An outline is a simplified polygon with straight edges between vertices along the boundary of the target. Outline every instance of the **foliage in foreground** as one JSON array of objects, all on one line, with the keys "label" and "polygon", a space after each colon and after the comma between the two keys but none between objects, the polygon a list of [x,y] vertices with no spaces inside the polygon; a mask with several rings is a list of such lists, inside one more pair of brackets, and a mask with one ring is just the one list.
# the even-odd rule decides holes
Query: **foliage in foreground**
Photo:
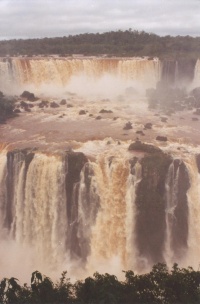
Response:
[{"label": "foliage in foreground", "polygon": [[188,303],[186,304],[200,303],[200,271],[194,271],[192,267],[184,268],[180,268],[175,263],[170,272],[165,264],[159,263],[153,267],[151,272],[137,276],[133,271],[124,271],[125,275],[125,281],[119,281],[115,275],[94,273],[93,277],[88,277],[84,280],[80,280],[72,284],[66,276],[67,272],[63,272],[61,278],[57,283],[53,283],[49,277],[42,276],[40,272],[36,271],[32,273],[31,282],[31,286],[26,285],[20,286],[16,278],[4,279],[0,282],[0,304],[8,303],[13,304],[18,303],[29,304],[33,303],[50,304],[64,303],[73,304],[129,304],[137,303],[166,304],[175,304]]}]

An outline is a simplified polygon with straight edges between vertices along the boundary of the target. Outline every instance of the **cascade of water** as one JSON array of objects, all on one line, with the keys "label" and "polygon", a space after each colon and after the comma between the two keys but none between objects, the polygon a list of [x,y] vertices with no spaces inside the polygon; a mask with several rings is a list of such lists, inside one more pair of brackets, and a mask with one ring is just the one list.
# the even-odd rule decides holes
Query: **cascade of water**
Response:
[{"label": "cascade of water", "polygon": [[7,171],[7,159],[6,152],[1,152],[0,155],[0,233],[1,237],[3,237],[4,229],[3,224],[5,221],[6,216],[6,212],[5,207],[7,199],[6,185]]},{"label": "cascade of water", "polygon": [[129,269],[133,269],[136,270],[138,265],[138,261],[140,260],[139,254],[138,254],[136,245],[135,236],[135,227],[137,212],[136,206],[135,204],[137,187],[142,177],[142,167],[140,163],[136,161],[136,163],[132,170],[129,174],[127,181],[126,205],[126,253],[127,267],[129,267]]},{"label": "cascade of water", "polygon": [[157,83],[160,79],[161,73],[161,65],[159,60],[134,60],[128,59],[130,60],[119,60],[118,67],[118,74],[121,78],[125,78],[126,80],[130,80],[130,79],[136,82],[141,84],[147,88],[151,87],[155,87]]},{"label": "cascade of water", "polygon": [[5,90],[9,89],[9,88],[12,84],[13,80],[12,73],[11,65],[10,61],[0,60],[0,90],[4,91]]},{"label": "cascade of water", "polygon": [[193,87],[198,87],[200,83],[200,59],[198,59],[195,66],[194,75],[193,83]]},{"label": "cascade of water", "polygon": [[79,76],[94,79],[100,79],[106,75],[110,75],[110,76],[120,80],[123,79],[134,85],[134,83],[140,84],[143,87],[155,87],[160,78],[161,70],[161,65],[159,60],[149,60],[140,58],[134,58],[126,60],[118,59],[117,58],[111,59],[93,58],[95,59],[69,59],[47,58],[43,59],[13,58],[8,60],[0,61],[0,85],[5,86],[5,81],[9,85],[19,86],[32,85],[36,88],[48,84],[53,84],[61,86],[66,86],[73,77]]},{"label": "cascade of water", "polygon": [[92,227],[95,225],[97,213],[99,208],[100,195],[97,192],[97,183],[93,168],[92,163],[86,163],[82,170],[80,175],[80,179],[78,195],[78,211],[77,218],[78,226],[77,233],[78,241],[80,248],[80,254],[82,259],[86,259],[89,254],[91,250],[90,245],[91,233]]},{"label": "cascade of water", "polygon": [[126,254],[125,250],[126,246],[125,230],[126,206],[125,198],[126,194],[126,184],[129,173],[129,168],[128,163],[123,160],[125,159],[107,158],[102,156],[94,167],[94,171],[96,176],[98,189],[98,193],[101,193],[100,202],[100,209],[98,213],[95,226],[92,231],[91,246],[91,255],[95,257],[94,260],[97,258],[101,258],[110,259],[115,255],[120,257],[124,262]]},{"label": "cascade of water", "polygon": [[36,258],[37,262],[51,261],[51,265],[55,262],[64,260],[66,249],[67,221],[65,183],[65,167],[62,157],[54,156],[48,156],[44,154],[35,154],[28,167],[27,165],[26,154],[20,152],[8,153],[8,160],[4,154],[1,154],[0,163],[0,206],[1,216],[4,220],[3,224],[9,231],[10,237],[22,246],[25,245],[35,249]]},{"label": "cascade of water", "polygon": [[171,266],[175,261],[174,258],[174,251],[172,245],[173,227],[176,221],[175,212],[175,208],[177,207],[178,201],[178,195],[179,187],[178,189],[179,175],[179,166],[177,170],[175,170],[175,167],[174,162],[172,162],[169,167],[165,185],[166,193],[166,233],[165,240],[164,257],[166,261],[167,265]]},{"label": "cascade of water", "polygon": [[[66,248],[65,244],[67,229],[66,199],[65,186],[65,180],[64,163],[61,157],[53,156],[49,156],[42,154],[36,154],[30,164],[28,169],[25,187],[25,197],[22,217],[23,221],[23,225],[16,223],[16,227],[18,224],[17,237],[19,239],[23,238],[24,242],[36,246],[38,256],[42,261],[49,260],[53,263],[54,262],[63,260]],[[20,204],[15,207],[21,209]]]},{"label": "cascade of water", "polygon": [[96,219],[96,224],[92,227],[91,242],[91,254],[88,259],[88,267],[91,269],[97,267],[96,262],[98,259],[100,268],[102,271],[101,264],[105,267],[112,267],[114,262],[115,267],[124,267],[128,268],[132,266],[136,267],[138,258],[134,240],[134,225],[136,218],[135,198],[137,186],[141,179],[141,165],[137,162],[135,165],[133,170],[130,170],[129,162],[122,157],[111,157],[101,156],[96,164],[93,164],[97,190],[100,195],[100,207]]},{"label": "cascade of water", "polygon": [[175,77],[174,81],[174,85],[177,87],[178,86],[179,78],[179,65],[177,60],[175,63],[175,74],[174,79]]},{"label": "cascade of water", "polygon": [[191,186],[187,193],[188,200],[189,214],[189,225],[188,242],[188,246],[187,255],[185,260],[185,264],[193,267],[196,269],[200,268],[199,267],[200,261],[200,231],[199,227],[200,219],[200,174],[198,170],[195,157],[186,160],[186,164],[189,174],[190,182]]}]

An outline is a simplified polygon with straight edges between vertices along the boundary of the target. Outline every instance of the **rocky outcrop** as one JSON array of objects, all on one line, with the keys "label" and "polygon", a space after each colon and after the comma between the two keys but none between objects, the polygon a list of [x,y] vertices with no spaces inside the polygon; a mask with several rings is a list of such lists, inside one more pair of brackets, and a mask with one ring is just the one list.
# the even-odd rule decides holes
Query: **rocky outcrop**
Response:
[{"label": "rocky outcrop", "polygon": [[157,136],[156,139],[157,141],[161,141],[166,142],[168,140],[166,136]]},{"label": "rocky outcrop", "polygon": [[36,98],[34,94],[28,91],[24,91],[21,95],[20,97],[27,99],[29,101],[33,102],[38,100],[37,96]]},{"label": "rocky outcrop", "polygon": [[127,122],[123,128],[123,130],[129,130],[133,128],[132,125],[133,124],[129,121],[130,122]]}]

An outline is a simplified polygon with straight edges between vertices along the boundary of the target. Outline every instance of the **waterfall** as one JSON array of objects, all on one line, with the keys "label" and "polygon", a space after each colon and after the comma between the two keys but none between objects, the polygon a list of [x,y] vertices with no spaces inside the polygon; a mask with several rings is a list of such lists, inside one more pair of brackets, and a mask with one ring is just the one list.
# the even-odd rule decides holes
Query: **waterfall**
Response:
[{"label": "waterfall", "polygon": [[4,229],[3,224],[5,221],[6,217],[5,206],[7,198],[6,187],[7,169],[7,157],[6,152],[2,151],[0,154],[0,237],[3,237],[5,232]]},{"label": "waterfall", "polygon": [[200,83],[200,60],[198,59],[195,66],[194,72],[193,87],[199,87]]},{"label": "waterfall", "polygon": [[173,231],[173,227],[176,223],[175,210],[177,206],[178,202],[178,193],[179,187],[178,189],[179,175],[179,166],[177,170],[176,171],[174,162],[172,162],[169,167],[165,185],[166,191],[166,211],[165,209],[166,215],[166,237],[165,242],[164,257],[166,261],[167,265],[171,266],[175,261],[174,258],[174,253],[172,245]]},{"label": "waterfall", "polygon": [[[107,267],[111,268],[115,272],[121,267],[129,268],[132,267],[136,267],[138,258],[136,244],[135,246],[134,231],[136,216],[136,209],[135,202],[137,186],[141,179],[141,166],[138,161],[134,166],[134,168],[130,169],[130,165],[128,161],[122,157],[111,157],[101,156],[96,164],[94,164],[94,172],[97,183],[97,190],[100,195],[100,207],[96,219],[96,224],[92,227],[91,242],[91,254],[88,259],[88,268],[95,270],[95,268],[101,271],[105,271]],[[96,261],[100,261],[97,266]]]},{"label": "waterfall", "polygon": [[126,203],[126,242],[127,268],[137,270],[140,259],[136,244],[135,235],[135,225],[137,217],[137,210],[135,202],[136,201],[137,189],[138,185],[142,178],[142,168],[141,164],[137,161],[136,163],[129,174],[127,181]]},{"label": "waterfall", "polygon": [[185,263],[195,268],[195,270],[199,269],[200,259],[200,231],[199,227],[200,221],[200,174],[198,171],[198,169],[195,157],[190,158],[192,159],[187,159],[187,160],[186,164],[188,169],[190,181],[191,186],[187,194],[188,199],[189,215],[189,222],[188,245],[188,249],[187,254],[185,259]]},{"label": "waterfall", "polygon": [[142,58],[121,59],[119,58],[93,58],[77,59],[45,58],[6,58],[4,59],[0,59],[0,89],[4,91],[15,88],[21,89],[26,88],[31,86],[34,89],[42,89],[43,86],[49,85],[62,88],[68,86],[73,79],[79,77],[83,83],[83,81],[87,82],[89,81],[95,85],[96,81],[103,81],[104,77],[109,77],[109,79],[120,84],[122,81],[129,85],[136,85],[142,88],[155,87],[160,78],[160,72],[161,68],[160,61],[157,59],[150,60]]},{"label": "waterfall", "polygon": [[[130,162],[127,158],[101,155],[97,162],[87,162],[82,153],[69,153],[65,155],[50,155],[25,149],[0,153],[0,207],[1,229],[1,241],[5,240],[6,247],[11,242],[24,259],[30,259],[29,268],[45,268],[55,269],[65,263],[66,259],[81,261],[88,271],[94,271],[98,269],[97,261],[104,261],[104,265],[108,265],[110,261],[117,259],[121,263],[117,266],[128,269],[132,267],[136,269],[139,258],[136,245],[134,230],[137,212],[135,204],[137,186],[141,180],[141,164],[137,160]],[[15,252],[10,252],[11,258]]]},{"label": "waterfall", "polygon": [[166,205],[165,212],[166,228],[164,250],[164,258],[166,262],[169,266],[176,262],[181,262],[185,257],[188,248],[189,210],[188,212],[189,205],[188,196],[188,192],[191,186],[187,168],[185,163],[181,160],[175,159],[170,165],[168,171],[166,179],[165,186]]},{"label": "waterfall", "polygon": [[[79,152],[66,152],[62,154],[50,154],[24,149],[9,151],[2,150],[0,154],[0,237],[1,241],[0,260],[4,258],[7,263],[16,260],[15,267],[19,264],[21,260],[26,260],[27,272],[36,269],[42,270],[69,269],[73,264],[73,271],[76,272],[77,265],[81,265],[81,269],[90,274],[95,271],[107,271],[119,274],[122,269],[132,269],[137,272],[148,271],[153,263],[165,261],[170,267],[175,261],[184,266],[193,266],[197,268],[199,264],[200,248],[199,242],[200,238],[199,226],[200,218],[200,175],[195,157],[191,156],[187,157],[183,160],[166,158],[166,162],[154,167],[152,162],[158,160],[150,157],[139,159],[130,155],[103,153],[94,161],[88,161],[84,154]],[[4,251],[9,252],[8,258]],[[157,245],[156,251],[152,246]]]},{"label": "waterfall", "polygon": [[[64,180],[65,174],[62,158],[53,156],[48,156],[44,154],[35,154],[29,165],[27,163],[27,157],[24,153],[16,151],[8,153],[7,160],[4,155],[1,155],[1,167],[4,166],[0,171],[1,174],[0,179],[1,190],[0,195],[1,201],[1,213],[4,219],[4,226],[8,231],[9,237],[21,245],[29,246],[34,249],[37,259],[41,262],[48,261],[52,263],[64,258],[66,248],[65,245],[65,238],[67,228],[66,197]],[[7,161],[7,178],[5,172],[5,164]],[[7,195],[5,195],[5,188],[7,188]]]}]

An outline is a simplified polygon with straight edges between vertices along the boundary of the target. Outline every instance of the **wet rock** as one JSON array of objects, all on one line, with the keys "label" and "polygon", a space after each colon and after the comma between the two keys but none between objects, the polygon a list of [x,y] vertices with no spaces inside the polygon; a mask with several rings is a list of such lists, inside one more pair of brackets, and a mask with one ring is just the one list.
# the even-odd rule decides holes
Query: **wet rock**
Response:
[{"label": "wet rock", "polygon": [[67,101],[66,103],[66,99],[62,99],[60,103],[60,105],[66,105]]},{"label": "wet rock", "polygon": [[26,101],[21,101],[20,104],[22,108],[28,107],[28,103],[24,102]]},{"label": "wet rock", "polygon": [[143,131],[139,130],[135,132],[137,133],[135,134],[143,135],[144,137],[145,133]]},{"label": "wet rock", "polygon": [[25,108],[23,109],[27,112],[31,112],[31,109],[27,107],[28,108]]},{"label": "wet rock", "polygon": [[144,129],[152,129],[152,123],[147,123],[144,125]]},{"label": "wet rock", "polygon": [[192,117],[192,121],[197,121],[200,120],[196,117]]},{"label": "wet rock", "polygon": [[14,113],[19,114],[17,113],[21,113],[21,110],[20,109],[16,109],[15,108]]},{"label": "wet rock", "polygon": [[161,141],[166,142],[167,141],[167,137],[165,136],[157,136],[156,139],[157,141]]},{"label": "wet rock", "polygon": [[113,119],[114,121],[118,119],[120,117],[114,117]]},{"label": "wet rock", "polygon": [[99,113],[113,113],[113,111],[109,110],[102,109],[102,111],[101,109]]},{"label": "wet rock", "polygon": [[94,119],[99,120],[103,118],[100,116],[98,116]]},{"label": "wet rock", "polygon": [[149,144],[145,144],[143,143],[139,140],[138,140],[134,142],[129,145],[128,150],[131,151],[137,151],[149,153],[155,153],[162,152],[162,150],[157,147],[154,146]]},{"label": "wet rock", "polygon": [[50,105],[50,107],[54,108],[58,108],[60,106],[55,102],[51,102]]},{"label": "wet rock", "polygon": [[200,115],[200,109],[199,108],[197,109],[196,110],[193,114],[196,115]]},{"label": "wet rock", "polygon": [[67,108],[70,108],[74,106],[71,104],[67,104]]},{"label": "wet rock", "polygon": [[79,113],[79,115],[85,115],[86,113],[86,111],[84,110],[80,110]]},{"label": "wet rock", "polygon": [[133,128],[132,125],[132,123],[131,122],[127,122],[124,127],[123,130],[129,130]]},{"label": "wet rock", "polygon": [[36,98],[34,94],[28,91],[24,91],[20,96],[20,97],[25,98],[30,101],[33,102],[38,100],[37,96]]},{"label": "wet rock", "polygon": [[166,123],[168,119],[167,117],[161,117],[161,122],[162,122]]},{"label": "wet rock", "polygon": [[48,107],[48,103],[49,105],[48,101],[43,101],[45,100],[41,101],[38,105],[40,109],[41,108]]},{"label": "wet rock", "polygon": [[200,172],[200,154],[197,154],[196,157],[196,161],[199,174]]}]

